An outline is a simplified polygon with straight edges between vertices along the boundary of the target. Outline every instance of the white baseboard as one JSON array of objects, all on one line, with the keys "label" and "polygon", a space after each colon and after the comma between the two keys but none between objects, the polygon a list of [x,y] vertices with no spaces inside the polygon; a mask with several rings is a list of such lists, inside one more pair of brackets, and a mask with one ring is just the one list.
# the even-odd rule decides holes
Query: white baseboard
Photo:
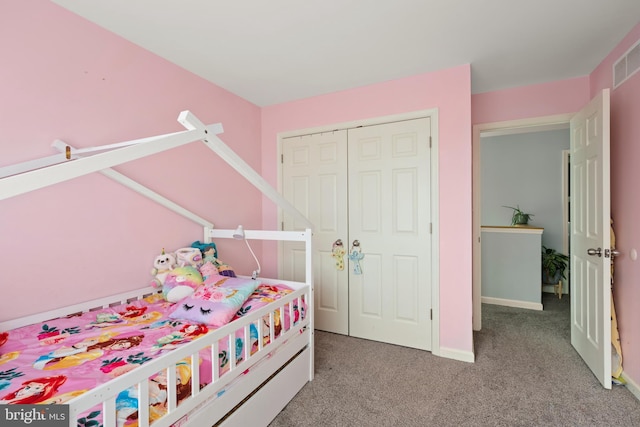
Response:
[{"label": "white baseboard", "polygon": [[448,348],[440,347],[438,355],[442,357],[451,359],[465,362],[474,363],[475,361],[475,357],[473,352],[464,351],[453,349]]},{"label": "white baseboard", "polygon": [[528,309],[537,310],[542,311],[543,307],[542,303],[537,303],[525,301],[517,300],[501,299],[503,298],[485,297],[484,296],[480,298],[482,303],[497,305]]},{"label": "white baseboard", "polygon": [[631,378],[623,371],[621,375],[625,382],[626,382],[626,386],[637,399],[640,400],[640,385]]}]

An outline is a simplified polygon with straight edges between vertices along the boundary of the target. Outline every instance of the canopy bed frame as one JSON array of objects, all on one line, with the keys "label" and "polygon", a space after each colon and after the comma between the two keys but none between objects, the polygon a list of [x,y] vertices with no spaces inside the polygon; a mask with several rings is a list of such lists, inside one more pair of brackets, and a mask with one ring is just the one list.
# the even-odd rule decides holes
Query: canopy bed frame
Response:
[{"label": "canopy bed frame", "polygon": [[[69,408],[69,426],[75,426],[78,417],[95,407],[101,407],[103,426],[110,427],[119,425],[116,399],[123,390],[136,389],[138,398],[137,423],[141,426],[149,426],[149,380],[162,371],[167,376],[167,393],[166,414],[152,422],[152,426],[267,425],[314,375],[313,332],[313,281],[312,276],[311,223],[219,138],[222,128],[221,124],[205,125],[188,111],[183,111],[178,118],[185,131],[90,148],[78,149],[58,140],[52,144],[59,154],[0,168],[0,201],[9,198],[95,172],[101,173],[202,226],[204,242],[233,237],[234,230],[215,230],[213,223],[193,213],[111,168],[115,166],[197,141],[201,141],[280,207],[307,227],[305,231],[246,230],[246,240],[295,241],[304,244],[305,256],[304,281],[299,282],[259,278],[262,283],[288,285],[293,291],[282,298],[168,352],[67,401]],[[107,308],[140,300],[159,291],[154,287],[146,287],[136,290],[20,318],[0,322],[0,333],[47,320]],[[253,327],[265,340],[258,340],[257,348],[253,350],[246,344],[240,357],[230,350],[230,369],[221,371],[217,362],[221,343],[233,344],[239,335],[248,341]],[[192,379],[190,395],[178,403],[176,396],[177,364],[186,359],[190,361]],[[203,386],[199,380],[199,364],[202,351],[211,352],[211,381]],[[293,307],[305,307],[304,316],[297,317]],[[283,325],[280,333],[273,330],[276,323]]]}]

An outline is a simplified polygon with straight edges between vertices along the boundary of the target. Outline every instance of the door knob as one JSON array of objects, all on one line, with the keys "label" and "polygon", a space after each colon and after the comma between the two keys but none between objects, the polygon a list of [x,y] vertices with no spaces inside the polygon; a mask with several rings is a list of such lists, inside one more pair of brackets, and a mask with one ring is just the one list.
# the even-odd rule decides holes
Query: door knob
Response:
[{"label": "door knob", "polygon": [[605,249],[605,257],[609,257],[610,256],[612,260],[617,256],[621,255],[620,254],[620,252],[618,250],[614,249],[608,250],[610,249]]},{"label": "door knob", "polygon": [[603,256],[602,255],[602,249],[600,248],[595,249],[591,248],[590,247],[587,251],[587,254],[592,256],[596,255],[599,257]]}]

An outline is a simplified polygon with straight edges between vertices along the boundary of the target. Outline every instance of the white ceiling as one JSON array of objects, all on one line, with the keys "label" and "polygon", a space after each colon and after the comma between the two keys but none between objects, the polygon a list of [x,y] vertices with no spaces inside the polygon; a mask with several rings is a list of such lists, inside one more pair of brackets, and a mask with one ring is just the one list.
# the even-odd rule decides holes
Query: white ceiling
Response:
[{"label": "white ceiling", "polygon": [[51,0],[56,3],[259,106],[266,106],[471,63],[472,93],[476,93],[588,75],[640,19],[640,0],[268,0]]}]

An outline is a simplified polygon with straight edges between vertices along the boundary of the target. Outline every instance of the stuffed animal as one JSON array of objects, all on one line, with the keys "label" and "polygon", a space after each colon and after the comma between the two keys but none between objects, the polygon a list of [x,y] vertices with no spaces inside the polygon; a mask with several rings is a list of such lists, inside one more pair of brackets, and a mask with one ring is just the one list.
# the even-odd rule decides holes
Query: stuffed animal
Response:
[{"label": "stuffed animal", "polygon": [[213,256],[216,256],[217,252],[217,248],[215,242],[203,243],[199,241],[196,241],[191,244],[192,249],[193,248],[198,248],[205,258],[208,252],[212,249],[213,249]]},{"label": "stuffed animal", "polygon": [[216,257],[217,253],[216,248],[213,246],[209,246],[202,252],[204,256],[203,261],[205,263],[210,262],[214,264],[214,265],[218,263],[218,261]]},{"label": "stuffed animal", "polygon": [[219,275],[224,276],[235,278],[237,277],[235,273],[235,272],[231,266],[219,260],[218,259],[218,263],[217,267],[219,272],[218,273]]},{"label": "stuffed animal", "polygon": [[187,247],[181,248],[176,251],[176,255],[177,263],[178,267],[191,266],[197,269],[203,264],[203,260],[201,251],[198,248]]},{"label": "stuffed animal", "polygon": [[154,267],[151,271],[151,273],[154,277],[151,283],[152,286],[159,288],[163,286],[166,277],[169,272],[177,266],[176,256],[172,253],[165,253],[165,250],[163,249],[161,254],[155,258],[153,263]]},{"label": "stuffed animal", "polygon": [[236,277],[235,270],[227,264],[217,258],[217,250],[214,243],[201,243],[198,241],[192,243],[192,247],[197,247],[204,256],[203,259],[203,263],[199,268],[205,280],[210,276],[218,274],[229,277]]},{"label": "stuffed animal", "polygon": [[213,262],[209,261],[207,261],[201,266],[199,270],[202,275],[203,279],[206,283],[207,278],[213,275],[217,275],[219,274],[219,270],[218,269]]},{"label": "stuffed animal", "polygon": [[197,287],[203,284],[203,278],[197,268],[190,266],[176,267],[168,273],[165,279],[162,293],[165,300],[171,302],[177,302],[190,295],[195,291]]},{"label": "stuffed animal", "polygon": [[[217,267],[218,261],[216,257],[216,250],[215,245],[211,244],[212,245],[200,244],[201,249],[200,249],[203,254],[203,264],[199,269],[202,275],[205,282],[209,276],[216,275],[220,272]],[[197,243],[200,243],[195,241],[193,245]]]}]

